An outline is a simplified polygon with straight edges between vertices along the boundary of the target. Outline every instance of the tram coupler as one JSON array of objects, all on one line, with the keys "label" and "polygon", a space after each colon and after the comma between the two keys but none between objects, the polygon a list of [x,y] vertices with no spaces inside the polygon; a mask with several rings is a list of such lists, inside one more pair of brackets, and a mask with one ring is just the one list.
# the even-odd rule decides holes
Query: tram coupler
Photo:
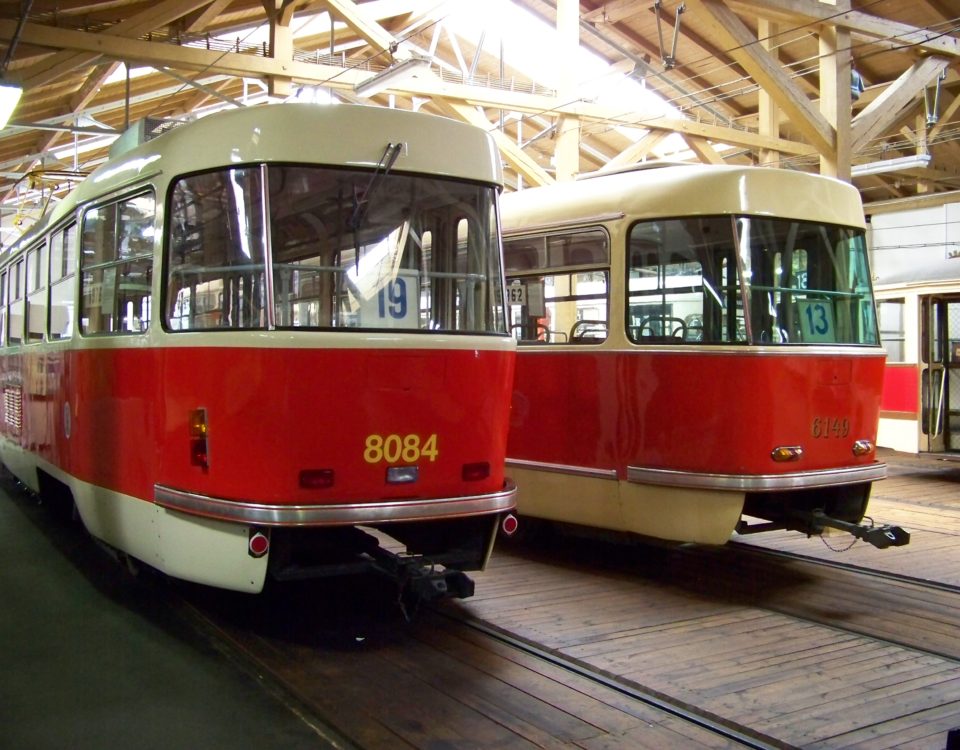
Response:
[{"label": "tram coupler", "polygon": [[910,533],[901,527],[893,525],[873,526],[868,526],[852,523],[829,517],[820,510],[814,510],[809,515],[812,526],[818,531],[822,531],[824,527],[833,528],[844,531],[880,549],[891,547],[908,545],[910,539]]},{"label": "tram coupler", "polygon": [[410,593],[420,600],[429,602],[437,599],[449,597],[456,598],[468,598],[474,594],[474,581],[461,571],[453,570],[427,570],[423,568],[415,568],[407,579],[406,584]]},{"label": "tram coupler", "polygon": [[372,555],[374,561],[373,570],[396,582],[400,588],[402,596],[425,602],[433,601],[443,598],[467,598],[473,595],[475,586],[473,580],[461,571],[440,566],[424,557],[398,554],[379,547]]}]

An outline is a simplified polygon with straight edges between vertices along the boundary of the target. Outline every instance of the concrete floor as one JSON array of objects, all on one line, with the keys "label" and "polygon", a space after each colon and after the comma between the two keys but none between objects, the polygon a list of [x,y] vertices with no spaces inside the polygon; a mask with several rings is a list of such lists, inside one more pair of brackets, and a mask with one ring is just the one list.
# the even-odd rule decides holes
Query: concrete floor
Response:
[{"label": "concrete floor", "polygon": [[7,483],[0,483],[0,748],[7,750],[67,750],[217,748],[280,748],[287,749],[343,747],[321,729],[310,725],[259,680],[204,639],[181,615],[177,615],[162,592],[136,581],[76,525],[52,515],[49,509]]}]

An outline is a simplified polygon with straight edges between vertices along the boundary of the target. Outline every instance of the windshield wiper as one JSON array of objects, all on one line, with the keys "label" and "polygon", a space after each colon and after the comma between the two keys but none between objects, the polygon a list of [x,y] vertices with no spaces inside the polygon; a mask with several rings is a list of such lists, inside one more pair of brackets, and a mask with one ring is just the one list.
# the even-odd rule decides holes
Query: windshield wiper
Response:
[{"label": "windshield wiper", "polygon": [[368,211],[373,195],[382,182],[383,178],[387,176],[400,154],[403,147],[403,143],[388,143],[382,156],[369,180],[362,188],[354,186],[353,210],[348,223],[351,230],[356,233],[362,225]]}]

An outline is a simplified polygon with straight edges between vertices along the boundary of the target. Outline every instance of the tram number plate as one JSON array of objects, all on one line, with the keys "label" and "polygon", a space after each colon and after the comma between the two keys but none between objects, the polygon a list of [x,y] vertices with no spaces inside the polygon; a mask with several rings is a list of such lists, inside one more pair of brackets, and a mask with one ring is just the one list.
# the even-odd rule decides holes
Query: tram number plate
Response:
[{"label": "tram number plate", "polygon": [[438,456],[437,437],[435,433],[423,438],[415,434],[402,435],[394,434],[385,435],[371,434],[366,437],[363,456],[365,462],[372,464],[383,462],[394,464],[401,462],[408,464],[412,464],[424,459],[435,462]]},{"label": "tram number plate", "polygon": [[507,286],[507,290],[510,304],[527,305],[527,287],[516,281]]},{"label": "tram number plate", "polygon": [[843,438],[848,436],[850,431],[850,424],[848,418],[834,417],[814,417],[811,424],[811,433],[814,438],[821,438],[825,439],[834,438]]}]

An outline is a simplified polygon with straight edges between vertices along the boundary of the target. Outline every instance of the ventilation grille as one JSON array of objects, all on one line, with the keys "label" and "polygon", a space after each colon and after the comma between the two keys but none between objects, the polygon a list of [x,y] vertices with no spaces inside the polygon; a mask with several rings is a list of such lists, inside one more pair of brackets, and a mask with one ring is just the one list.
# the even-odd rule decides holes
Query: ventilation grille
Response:
[{"label": "ventilation grille", "polygon": [[4,410],[3,419],[5,424],[13,430],[14,434],[19,435],[22,428],[22,389],[18,386],[13,387],[5,387],[3,390],[3,400]]}]

